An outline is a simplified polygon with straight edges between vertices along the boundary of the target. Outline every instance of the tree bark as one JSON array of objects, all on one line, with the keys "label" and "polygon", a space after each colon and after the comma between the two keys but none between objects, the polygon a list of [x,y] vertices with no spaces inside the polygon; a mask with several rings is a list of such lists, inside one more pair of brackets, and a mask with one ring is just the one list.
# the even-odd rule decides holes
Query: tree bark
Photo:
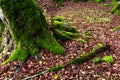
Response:
[{"label": "tree bark", "polygon": [[9,22],[9,26],[11,35],[14,41],[14,44],[18,46],[15,47],[15,49],[9,58],[4,62],[1,64],[3,65],[7,63],[16,59],[17,59],[23,62],[30,56],[34,56],[35,54],[39,53],[39,49],[42,48],[46,49],[54,53],[58,54],[62,54],[64,53],[64,49],[61,46],[56,40],[49,32],[47,28],[48,26],[47,22],[46,21],[45,17],[37,4],[34,0],[1,0],[0,3],[1,7],[3,11],[3,13],[8,20]]}]

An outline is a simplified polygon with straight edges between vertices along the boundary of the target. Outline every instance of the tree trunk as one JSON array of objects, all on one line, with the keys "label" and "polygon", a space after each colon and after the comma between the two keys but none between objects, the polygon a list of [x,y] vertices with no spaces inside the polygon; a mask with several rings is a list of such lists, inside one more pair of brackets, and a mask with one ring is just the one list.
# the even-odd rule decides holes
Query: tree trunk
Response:
[{"label": "tree trunk", "polygon": [[47,28],[48,26],[47,22],[46,21],[45,17],[39,7],[34,0],[1,0],[0,3],[1,7],[3,11],[3,13],[8,20],[9,22],[9,27],[12,38],[14,40],[14,44],[18,46],[15,47],[15,49],[9,58],[4,62],[3,61],[3,65],[7,63],[16,59],[17,59],[23,62],[30,56],[34,56],[35,54],[39,53],[39,49],[42,48],[46,49],[54,53],[59,54],[63,54],[64,52],[64,50],[56,40],[49,32]]}]

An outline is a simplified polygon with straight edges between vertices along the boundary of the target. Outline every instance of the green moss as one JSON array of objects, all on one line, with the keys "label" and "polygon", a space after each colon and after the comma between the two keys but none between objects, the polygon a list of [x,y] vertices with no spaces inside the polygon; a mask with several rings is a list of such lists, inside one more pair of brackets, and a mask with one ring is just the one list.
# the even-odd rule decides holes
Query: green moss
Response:
[{"label": "green moss", "polygon": [[90,59],[94,57],[95,57],[96,54],[94,54],[95,52],[95,50],[91,51],[91,52],[84,55],[80,58],[76,58],[71,61],[70,60],[70,64],[81,64],[88,61]]},{"label": "green moss", "polygon": [[120,16],[120,9],[117,9],[115,12],[116,15],[119,16]]},{"label": "green moss", "polygon": [[114,60],[112,56],[104,56],[102,59],[97,57],[92,61],[96,64],[97,63],[103,62],[112,63],[110,64],[114,63]]},{"label": "green moss", "polygon": [[69,40],[76,36],[80,36],[80,34],[76,32],[78,31],[76,30],[75,26],[67,27],[69,26],[64,25],[64,20],[65,22],[66,18],[62,16],[55,16],[54,18],[53,16],[52,23],[53,27],[54,25],[53,35],[58,39],[65,41],[65,40]]},{"label": "green moss", "polygon": [[53,17],[52,21],[52,25],[53,25],[55,29],[64,30],[68,29],[67,28],[64,24],[64,21],[67,19],[65,17],[61,16],[57,16]]},{"label": "green moss", "polygon": [[73,64],[81,64],[88,61],[89,60],[94,57],[97,57],[95,56],[99,53],[101,53],[109,49],[111,47],[109,45],[105,45],[105,46],[95,49],[94,49],[90,52],[86,54],[79,58],[75,58],[71,61],[68,63]]},{"label": "green moss", "polygon": [[103,58],[103,62],[104,61],[108,63],[114,63],[114,60],[112,56],[104,56]]},{"label": "green moss", "polygon": [[91,36],[92,34],[92,32],[87,30],[84,30],[85,35],[87,35]]},{"label": "green moss", "polygon": [[0,45],[2,41],[2,36],[5,29],[5,27],[1,20],[0,21]]},{"label": "green moss", "polygon": [[64,41],[67,40],[73,39],[74,41],[73,37],[77,36],[81,36],[81,34],[77,33],[67,32],[67,31],[55,29],[53,32],[55,34],[53,34],[56,38]]},{"label": "green moss", "polygon": [[81,34],[77,33],[68,32],[66,31],[62,31],[63,34],[67,35],[72,38],[73,37],[77,36],[81,36]]},{"label": "green moss", "polygon": [[98,21],[101,22],[110,22],[111,21],[110,18],[106,17],[102,17],[104,18],[98,18]]},{"label": "green moss", "polygon": [[72,38],[67,35],[63,33],[63,31],[56,29],[53,31],[53,34],[56,38],[64,41],[69,40]]},{"label": "green moss", "polygon": [[77,33],[78,32],[75,26],[71,26],[69,30],[69,32]]},{"label": "green moss", "polygon": [[56,75],[55,73],[54,78],[56,80],[58,77],[57,73]]},{"label": "green moss", "polygon": [[[16,41],[18,41],[22,39],[24,39],[20,36],[24,34],[25,36],[26,34],[25,38],[28,39],[32,38],[30,34],[34,31],[35,32],[37,31],[41,31],[43,27],[40,27],[40,25],[41,25],[45,27],[47,26],[45,18],[41,12],[38,5],[32,0],[26,0],[22,1],[18,0],[20,1],[12,0],[8,1],[6,0],[2,0],[1,5],[4,14],[10,22],[10,26],[13,34],[12,34]],[[40,18],[39,20],[37,19]],[[14,7],[15,6],[17,7]],[[15,27],[16,26],[18,27]]]},{"label": "green moss", "polygon": [[[113,3],[113,7],[111,11],[112,14],[115,14],[119,16],[120,14],[120,4],[118,4],[116,3],[118,2],[113,0],[112,5]],[[119,1],[120,0],[118,0],[118,1]]]},{"label": "green moss", "polygon": [[64,22],[54,21],[53,24],[54,28],[57,29],[62,30],[66,30],[66,26],[64,26]]},{"label": "green moss", "polygon": [[33,56],[34,56],[39,53],[39,49],[33,41],[34,40],[29,40],[31,41],[26,41],[23,43],[21,44],[25,46],[23,47],[29,50],[27,51],[31,52],[29,54]]},{"label": "green moss", "polygon": [[7,63],[17,59],[23,62],[27,59],[30,54],[29,55],[29,50],[20,44],[22,43],[20,41],[17,46],[17,50],[16,48],[11,55],[7,60],[2,63],[2,65],[8,64]]},{"label": "green moss", "polygon": [[83,37],[85,38],[85,40],[91,39],[89,38],[92,36],[87,35]]},{"label": "green moss", "polygon": [[109,3],[110,4],[103,3],[105,4],[101,4],[101,6],[103,6],[108,7],[113,5]]},{"label": "green moss", "polygon": [[78,39],[74,39],[74,40],[79,41],[83,43],[86,43],[87,41],[83,39],[79,38]]},{"label": "green moss", "polygon": [[66,18],[62,16],[55,16],[54,18],[53,16],[53,21],[57,21],[62,22],[66,20]]},{"label": "green moss", "polygon": [[120,29],[120,26],[117,26],[113,28],[113,31],[116,31]]},{"label": "green moss", "polygon": [[100,58],[96,57],[95,58],[93,61],[95,64],[102,62],[102,60]]},{"label": "green moss", "polygon": [[53,33],[56,38],[62,40],[69,40],[73,38],[71,37],[78,36],[80,35],[78,33],[77,35],[77,31],[75,27],[76,26],[67,27],[69,26],[64,25],[64,20],[65,22],[66,18],[62,16],[56,16],[54,17],[53,18],[52,23],[55,28],[54,27]]},{"label": "green moss", "polygon": [[97,45],[99,48],[105,46],[103,44],[99,43]]},{"label": "green moss", "polygon": [[60,70],[66,66],[63,65],[60,65],[53,67],[47,70],[47,72],[56,71]]},{"label": "green moss", "polygon": [[17,47],[13,52],[9,58],[4,62],[2,63],[5,64],[13,60],[17,59],[23,62],[30,56],[32,55],[33,56],[38,53],[40,48],[43,48],[48,50],[54,53],[58,54],[62,54],[64,53],[64,49],[61,46],[55,39],[47,30],[47,23],[45,17],[37,4],[34,0],[2,0],[0,2],[0,4],[4,14],[6,17],[8,19],[12,37],[15,42],[15,45],[17,45]]},{"label": "green moss", "polygon": [[40,48],[44,48],[54,53],[59,54],[63,54],[64,52],[64,50],[61,46],[55,39],[51,34],[50,36],[50,34],[47,30],[43,30],[41,33],[40,35],[39,33],[40,37],[39,35],[37,41],[36,39],[37,43],[36,41],[37,46],[42,47]]},{"label": "green moss", "polygon": [[93,0],[93,2],[99,2],[97,3],[101,2],[104,2],[106,0]]}]

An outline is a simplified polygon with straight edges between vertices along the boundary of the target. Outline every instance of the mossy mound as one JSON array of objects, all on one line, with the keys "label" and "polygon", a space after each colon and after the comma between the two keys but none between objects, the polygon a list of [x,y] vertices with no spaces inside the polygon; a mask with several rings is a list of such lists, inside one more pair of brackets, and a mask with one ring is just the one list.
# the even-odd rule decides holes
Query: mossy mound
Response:
[{"label": "mossy mound", "polygon": [[65,22],[63,22],[67,19],[65,17],[61,16],[57,16],[53,17],[52,21],[53,29],[54,27],[53,34],[57,39],[59,39],[63,41],[70,40],[74,37],[76,36],[80,36],[80,35],[76,29],[76,27],[74,26],[69,26],[65,25]]}]

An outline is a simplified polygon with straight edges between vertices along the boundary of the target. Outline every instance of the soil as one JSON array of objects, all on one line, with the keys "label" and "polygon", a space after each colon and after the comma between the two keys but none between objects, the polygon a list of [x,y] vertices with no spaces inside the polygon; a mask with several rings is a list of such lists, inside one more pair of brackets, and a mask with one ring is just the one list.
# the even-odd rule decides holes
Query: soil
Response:
[{"label": "soil", "polygon": [[[93,63],[93,59],[92,59],[87,62],[80,65],[71,65],[66,67],[61,70],[48,73],[44,73],[36,77],[29,80],[120,80],[120,33],[116,32],[113,32],[112,29],[117,26],[120,25],[120,16],[116,16],[115,14],[110,14],[111,6],[103,6],[103,4],[106,4],[111,3],[112,0],[107,0],[103,3],[95,3],[91,1],[85,2],[83,2],[79,1],[78,3],[70,2],[72,1],[67,1],[61,4],[55,4],[57,3],[50,1],[52,0],[38,0],[38,4],[41,6],[48,21],[50,24],[50,21],[51,17],[59,15],[63,16],[67,19],[66,24],[69,26],[76,26],[76,27],[79,32],[80,33],[84,34],[86,30],[87,31],[91,31],[92,35],[89,40],[88,39],[86,43],[79,42],[81,41],[76,41],[72,40],[64,42],[61,43],[65,50],[65,54],[63,55],[56,55],[45,50],[41,49],[39,55],[40,53],[40,60],[36,60],[34,57],[30,57],[27,62],[24,63],[22,69],[18,74],[17,72],[17,80],[20,80],[28,76],[36,74],[40,72],[44,71],[49,68],[60,64],[65,64],[67,63],[74,58],[78,58],[94,49],[98,43],[109,44],[111,47],[111,49],[105,52],[98,55],[96,56],[101,58],[104,56],[109,55],[113,56],[115,60],[114,64],[104,63],[106,62],[95,64]],[[15,69],[20,63],[19,61],[14,61],[4,66],[0,66],[0,80],[5,80],[10,78],[13,76]],[[7,55],[4,59],[0,59],[0,63],[1,63],[8,57]],[[80,38],[82,37],[78,37],[76,38]]]}]

